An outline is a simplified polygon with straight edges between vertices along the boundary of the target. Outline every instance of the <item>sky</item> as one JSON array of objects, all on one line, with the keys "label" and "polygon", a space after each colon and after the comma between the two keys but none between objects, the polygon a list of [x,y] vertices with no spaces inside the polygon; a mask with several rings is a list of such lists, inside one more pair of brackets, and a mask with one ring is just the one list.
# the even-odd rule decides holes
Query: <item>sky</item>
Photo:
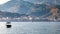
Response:
[{"label": "sky", "polygon": [[7,3],[7,2],[11,0],[0,0],[0,5]]}]

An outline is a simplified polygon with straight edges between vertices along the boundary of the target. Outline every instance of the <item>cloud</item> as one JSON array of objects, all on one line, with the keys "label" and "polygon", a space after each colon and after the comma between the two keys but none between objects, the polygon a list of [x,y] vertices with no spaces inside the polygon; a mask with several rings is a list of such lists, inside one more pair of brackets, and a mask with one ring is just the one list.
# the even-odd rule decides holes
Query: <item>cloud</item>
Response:
[{"label": "cloud", "polygon": [[7,3],[7,2],[11,0],[0,0],[0,5]]}]

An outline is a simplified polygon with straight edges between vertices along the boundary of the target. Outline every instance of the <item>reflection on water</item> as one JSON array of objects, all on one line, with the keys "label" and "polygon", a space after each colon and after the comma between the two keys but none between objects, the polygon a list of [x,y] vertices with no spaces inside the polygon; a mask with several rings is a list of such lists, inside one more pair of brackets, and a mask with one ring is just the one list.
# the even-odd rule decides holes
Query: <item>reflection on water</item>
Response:
[{"label": "reflection on water", "polygon": [[5,24],[7,23],[5,22],[0,22],[0,34],[60,34],[60,23],[58,22],[32,22],[34,23],[30,22],[12,22],[12,28],[6,28]]}]

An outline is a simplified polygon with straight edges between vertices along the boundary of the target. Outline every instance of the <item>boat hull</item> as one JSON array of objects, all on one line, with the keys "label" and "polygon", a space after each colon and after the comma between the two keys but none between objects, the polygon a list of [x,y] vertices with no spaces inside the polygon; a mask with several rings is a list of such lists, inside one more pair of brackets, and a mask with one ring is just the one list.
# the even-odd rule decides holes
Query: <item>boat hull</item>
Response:
[{"label": "boat hull", "polygon": [[7,28],[11,28],[12,25],[6,25]]}]

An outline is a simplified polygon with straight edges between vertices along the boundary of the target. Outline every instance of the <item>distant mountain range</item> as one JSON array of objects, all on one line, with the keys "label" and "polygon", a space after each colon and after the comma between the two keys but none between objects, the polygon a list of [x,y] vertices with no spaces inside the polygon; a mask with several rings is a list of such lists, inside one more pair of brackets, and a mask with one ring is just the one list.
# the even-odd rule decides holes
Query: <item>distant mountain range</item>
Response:
[{"label": "distant mountain range", "polygon": [[8,17],[15,18],[23,16],[27,16],[29,15],[22,14],[14,13],[8,12],[4,12],[0,11],[0,17]]},{"label": "distant mountain range", "polygon": [[[37,4],[30,2],[22,0],[12,0],[7,3],[3,5],[0,5],[0,11],[1,9],[0,14],[0,16],[5,17],[17,17],[30,15],[35,16],[41,16],[46,14],[50,12],[51,8],[50,9],[48,4],[47,6],[48,2],[46,5],[45,0],[43,3]],[[60,5],[54,5],[55,7],[60,8]],[[53,1],[51,0],[49,0],[49,2]],[[50,5],[53,5],[51,3],[50,3]],[[38,1],[39,1],[40,0],[38,0]],[[41,0],[41,1],[42,1],[43,0]],[[51,6],[50,6],[50,7],[51,7]]]}]

